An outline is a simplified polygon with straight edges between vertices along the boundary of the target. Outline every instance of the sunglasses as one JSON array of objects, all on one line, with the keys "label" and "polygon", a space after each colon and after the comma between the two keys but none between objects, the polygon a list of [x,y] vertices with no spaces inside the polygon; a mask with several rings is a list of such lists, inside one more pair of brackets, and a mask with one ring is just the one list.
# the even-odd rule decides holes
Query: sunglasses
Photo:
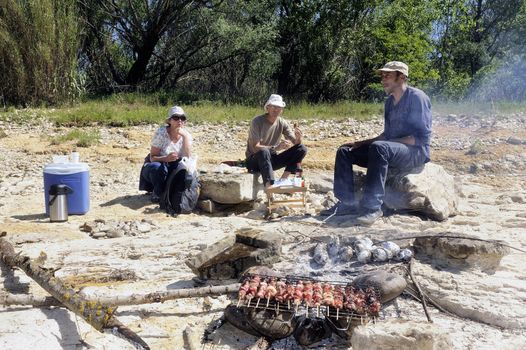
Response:
[{"label": "sunglasses", "polygon": [[186,116],[182,115],[183,116],[174,115],[169,119],[172,119],[176,121],[180,120],[181,121],[185,121],[187,120]]}]

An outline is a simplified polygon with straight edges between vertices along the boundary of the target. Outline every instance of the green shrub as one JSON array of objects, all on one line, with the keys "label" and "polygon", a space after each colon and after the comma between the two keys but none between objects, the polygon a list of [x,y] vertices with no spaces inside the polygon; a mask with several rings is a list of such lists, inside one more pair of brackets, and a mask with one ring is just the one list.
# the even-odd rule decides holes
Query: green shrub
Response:
[{"label": "green shrub", "polygon": [[76,129],[67,133],[67,134],[56,137],[51,140],[51,144],[56,145],[69,141],[76,140],[75,145],[79,147],[89,147],[99,142],[100,140],[100,135],[98,131],[84,131]]}]

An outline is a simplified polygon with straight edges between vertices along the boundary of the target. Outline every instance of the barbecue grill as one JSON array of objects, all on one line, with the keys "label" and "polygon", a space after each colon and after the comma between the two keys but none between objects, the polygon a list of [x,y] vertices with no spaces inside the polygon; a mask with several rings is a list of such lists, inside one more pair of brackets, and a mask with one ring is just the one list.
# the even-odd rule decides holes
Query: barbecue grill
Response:
[{"label": "barbecue grill", "polygon": [[[379,294],[377,290],[371,287],[365,290],[357,289],[348,283],[339,281],[316,280],[310,277],[296,276],[282,277],[248,273],[241,278],[241,285],[238,296],[237,306],[241,307],[273,311],[277,315],[281,313],[290,313],[292,317],[297,316],[303,316],[311,318],[325,318],[335,327],[343,331],[348,330],[351,325],[367,324],[371,321],[375,322],[377,316],[380,309]],[[346,324],[343,328],[336,325],[334,321],[339,325]]]}]

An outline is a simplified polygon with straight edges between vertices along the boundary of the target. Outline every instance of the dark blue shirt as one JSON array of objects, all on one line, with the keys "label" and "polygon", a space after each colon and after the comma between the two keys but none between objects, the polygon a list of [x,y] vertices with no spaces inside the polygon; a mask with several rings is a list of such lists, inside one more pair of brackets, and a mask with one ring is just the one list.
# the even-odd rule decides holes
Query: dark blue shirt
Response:
[{"label": "dark blue shirt", "polygon": [[386,140],[390,140],[410,136],[414,137],[416,147],[421,147],[429,162],[430,156],[430,143],[432,122],[431,107],[431,103],[429,97],[422,91],[413,87],[408,87],[399,101],[395,106],[393,95],[389,96],[385,103],[384,122],[384,136]]}]

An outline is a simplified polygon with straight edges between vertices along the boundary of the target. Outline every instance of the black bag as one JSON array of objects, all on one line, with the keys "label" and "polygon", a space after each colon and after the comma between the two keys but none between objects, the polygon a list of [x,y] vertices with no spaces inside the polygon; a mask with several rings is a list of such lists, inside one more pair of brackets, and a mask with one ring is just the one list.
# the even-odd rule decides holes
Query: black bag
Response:
[{"label": "black bag", "polygon": [[189,173],[183,165],[179,164],[176,169],[169,174],[165,185],[165,189],[160,199],[160,208],[164,210],[170,215],[185,214],[191,213],[197,205],[199,194],[199,182],[197,173]]}]

